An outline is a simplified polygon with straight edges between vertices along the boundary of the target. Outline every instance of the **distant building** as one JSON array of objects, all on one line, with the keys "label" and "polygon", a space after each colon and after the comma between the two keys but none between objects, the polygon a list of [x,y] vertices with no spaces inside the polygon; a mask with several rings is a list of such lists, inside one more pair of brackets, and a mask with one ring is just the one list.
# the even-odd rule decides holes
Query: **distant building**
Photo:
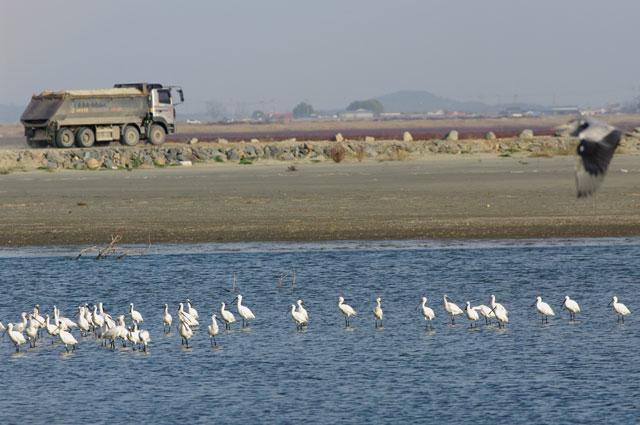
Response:
[{"label": "distant building", "polygon": [[550,109],[550,113],[553,115],[576,115],[580,114],[580,110],[578,106],[568,105],[570,106],[555,106]]},{"label": "distant building", "polygon": [[287,123],[291,122],[293,119],[293,114],[290,112],[281,113],[277,112],[273,112],[268,115],[268,119],[270,122]]},{"label": "distant building", "polygon": [[340,119],[345,120],[372,120],[374,117],[374,113],[370,111],[362,109],[360,109],[353,111],[344,111],[339,114]]}]

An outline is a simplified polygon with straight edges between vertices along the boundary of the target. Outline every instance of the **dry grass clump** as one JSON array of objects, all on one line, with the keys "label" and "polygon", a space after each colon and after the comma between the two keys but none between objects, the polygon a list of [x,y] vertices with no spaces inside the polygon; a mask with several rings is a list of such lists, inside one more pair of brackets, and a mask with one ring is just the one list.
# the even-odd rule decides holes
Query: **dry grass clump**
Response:
[{"label": "dry grass clump", "polygon": [[329,153],[331,158],[334,162],[339,163],[343,161],[346,155],[346,150],[344,146],[340,145],[332,146]]}]

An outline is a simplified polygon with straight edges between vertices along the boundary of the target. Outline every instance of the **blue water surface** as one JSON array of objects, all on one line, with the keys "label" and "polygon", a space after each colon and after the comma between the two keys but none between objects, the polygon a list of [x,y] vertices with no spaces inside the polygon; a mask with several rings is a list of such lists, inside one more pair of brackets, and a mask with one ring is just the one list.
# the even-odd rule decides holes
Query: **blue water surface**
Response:
[{"label": "blue water surface", "polygon": [[[76,352],[67,354],[61,344],[45,336],[33,350],[24,345],[18,354],[6,336],[0,343],[0,423],[64,424],[81,423],[245,423],[461,423],[637,423],[640,417],[640,333],[635,311],[640,304],[640,239],[593,239],[447,242],[342,242],[315,244],[224,244],[157,246],[141,255],[97,261],[89,257],[73,260],[80,248],[50,247],[0,251],[0,319],[5,325],[38,303],[49,314],[55,303],[70,318],[79,304],[103,302],[112,315],[126,314],[131,301],[144,316],[143,327],[151,332],[152,340],[149,353],[133,351],[130,347],[108,350],[92,337],[82,337]],[[483,325],[473,331],[462,316],[451,326],[441,303],[445,292],[458,303],[487,304],[491,293],[510,310],[510,323],[505,330]],[[220,333],[217,347],[212,348],[205,329],[212,311],[218,312],[220,301],[232,302],[231,284],[233,272],[245,302],[258,317],[249,328]],[[175,328],[166,336],[162,329],[162,305],[168,303],[175,318],[178,301],[193,300],[202,320],[189,349],[182,347]],[[308,329],[298,333],[289,315],[290,304],[303,298],[311,315]],[[557,311],[547,326],[541,324],[532,305],[538,294]],[[416,308],[424,294],[437,314],[433,331],[428,331]],[[559,307],[566,294],[580,302],[583,312],[573,324]],[[618,324],[608,303],[614,294],[633,311],[624,324]],[[336,304],[340,294],[359,312],[347,330]],[[375,330],[372,312],[376,295],[382,297],[385,327]],[[291,274],[295,269],[296,284],[291,286]]]}]

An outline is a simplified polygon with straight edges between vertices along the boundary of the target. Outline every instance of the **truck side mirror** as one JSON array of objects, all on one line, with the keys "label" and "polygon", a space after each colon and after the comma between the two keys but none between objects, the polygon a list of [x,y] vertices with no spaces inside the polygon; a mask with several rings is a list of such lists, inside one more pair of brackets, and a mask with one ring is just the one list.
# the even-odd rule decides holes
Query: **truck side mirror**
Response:
[{"label": "truck side mirror", "polygon": [[183,89],[182,91],[181,87],[179,90],[178,88],[178,91],[181,103],[185,102],[184,101]]}]

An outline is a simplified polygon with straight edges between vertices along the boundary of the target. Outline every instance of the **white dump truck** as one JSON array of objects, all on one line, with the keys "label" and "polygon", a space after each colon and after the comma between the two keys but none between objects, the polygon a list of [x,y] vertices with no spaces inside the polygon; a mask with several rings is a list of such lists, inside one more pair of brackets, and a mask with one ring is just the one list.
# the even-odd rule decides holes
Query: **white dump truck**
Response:
[{"label": "white dump truck", "polygon": [[154,83],[115,84],[114,88],[86,90],[46,91],[34,96],[21,117],[21,121],[25,128],[25,136],[30,147],[39,147],[49,145],[61,148],[78,147],[91,147],[97,142],[119,141],[125,145],[134,147],[142,138],[157,146],[165,142],[166,135],[176,132],[176,119],[175,106],[184,101],[183,90],[177,86],[165,86]]}]

